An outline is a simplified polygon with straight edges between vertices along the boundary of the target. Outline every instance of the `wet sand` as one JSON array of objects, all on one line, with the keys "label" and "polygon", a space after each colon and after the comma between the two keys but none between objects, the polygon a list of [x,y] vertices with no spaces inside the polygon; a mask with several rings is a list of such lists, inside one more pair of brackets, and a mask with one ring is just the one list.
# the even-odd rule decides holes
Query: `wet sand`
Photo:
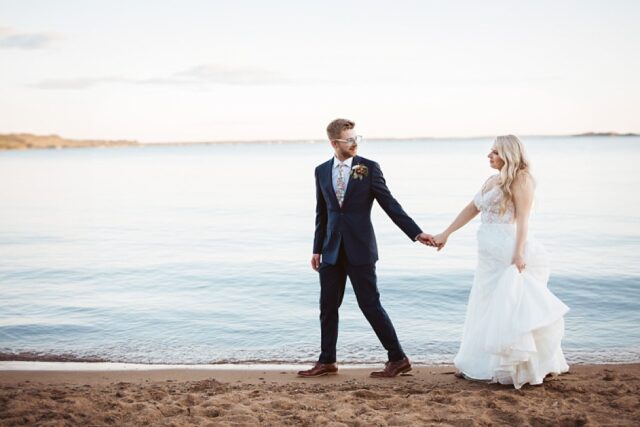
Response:
[{"label": "wet sand", "polygon": [[217,426],[260,425],[323,425],[336,426],[439,425],[463,426],[484,425],[640,425],[640,364],[619,365],[574,365],[569,373],[548,379],[540,386],[525,386],[519,391],[509,386],[472,382],[454,377],[452,366],[424,367],[415,368],[410,375],[391,379],[372,379],[367,376],[371,369],[342,368],[339,375],[312,379],[297,378],[292,368],[268,370],[244,369],[224,370],[177,369],[108,371],[0,371],[0,425],[12,426],[17,425],[213,425]]}]

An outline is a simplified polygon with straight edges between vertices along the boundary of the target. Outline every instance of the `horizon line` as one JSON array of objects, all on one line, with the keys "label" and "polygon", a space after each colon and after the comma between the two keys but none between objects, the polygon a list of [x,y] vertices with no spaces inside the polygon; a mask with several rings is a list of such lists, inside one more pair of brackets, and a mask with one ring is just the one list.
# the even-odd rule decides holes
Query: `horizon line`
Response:
[{"label": "horizon line", "polygon": [[[285,139],[253,139],[231,140],[204,140],[182,141],[163,141],[137,142],[142,145],[147,144],[220,144],[225,143],[229,144],[240,143],[290,143],[305,142],[310,143],[325,142],[329,139],[321,138],[287,138]],[[632,132],[584,132],[582,133],[558,134],[537,134],[519,135],[519,137],[524,138],[571,137],[604,137],[608,136],[613,137],[639,137],[640,133]],[[429,139],[434,140],[487,139],[493,139],[497,135],[477,135],[475,136],[425,136],[403,137],[364,137],[365,140],[376,141],[396,141],[425,140]]]}]

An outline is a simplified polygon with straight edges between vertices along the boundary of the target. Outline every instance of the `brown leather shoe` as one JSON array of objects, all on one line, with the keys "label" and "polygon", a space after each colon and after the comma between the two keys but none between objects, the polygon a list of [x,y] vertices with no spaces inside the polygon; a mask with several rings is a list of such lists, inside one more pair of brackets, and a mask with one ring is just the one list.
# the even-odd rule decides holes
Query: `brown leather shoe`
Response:
[{"label": "brown leather shoe", "polygon": [[398,361],[392,362],[390,361],[385,364],[384,370],[372,372],[369,376],[376,378],[392,378],[404,373],[408,372],[412,370],[411,363],[408,357],[406,357]]},{"label": "brown leather shoe", "polygon": [[333,375],[337,374],[338,368],[336,363],[326,364],[321,363],[317,362],[314,367],[308,370],[300,371],[298,372],[298,376],[303,377],[307,377],[307,378],[323,376],[328,375]]}]

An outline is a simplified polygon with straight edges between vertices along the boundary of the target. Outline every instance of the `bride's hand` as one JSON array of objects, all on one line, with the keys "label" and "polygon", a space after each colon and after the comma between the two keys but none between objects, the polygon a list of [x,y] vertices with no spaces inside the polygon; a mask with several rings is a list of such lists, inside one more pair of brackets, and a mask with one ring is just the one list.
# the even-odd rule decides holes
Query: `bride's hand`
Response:
[{"label": "bride's hand", "polygon": [[514,264],[520,273],[526,268],[526,264],[525,262],[524,255],[519,253],[514,255],[512,260],[512,264]]},{"label": "bride's hand", "polygon": [[433,237],[437,247],[437,251],[439,251],[443,249],[447,242],[448,237],[445,233],[441,233]]}]

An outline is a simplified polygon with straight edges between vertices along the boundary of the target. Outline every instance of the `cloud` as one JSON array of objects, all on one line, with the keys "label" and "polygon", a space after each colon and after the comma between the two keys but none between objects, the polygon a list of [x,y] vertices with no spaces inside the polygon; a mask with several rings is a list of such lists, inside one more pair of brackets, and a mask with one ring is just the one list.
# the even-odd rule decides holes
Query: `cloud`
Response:
[{"label": "cloud", "polygon": [[293,82],[276,73],[256,67],[234,67],[216,64],[203,64],[178,73],[174,74],[174,78],[191,80],[195,82],[240,85],[253,85],[286,84]]},{"label": "cloud", "polygon": [[30,85],[30,87],[41,89],[52,89],[56,90],[71,89],[73,90],[86,89],[105,83],[128,83],[127,79],[115,77],[98,77],[94,78],[82,78],[60,79],[49,79]]},{"label": "cloud", "polygon": [[30,85],[35,88],[60,90],[65,89],[86,89],[104,84],[126,84],[139,85],[162,86],[204,87],[214,85],[272,85],[295,84],[296,82],[277,73],[252,66],[237,67],[215,64],[203,64],[173,74],[168,77],[158,77],[139,79],[109,76],[95,77],[81,77],[66,79],[49,79]]},{"label": "cloud", "polygon": [[26,33],[18,32],[9,28],[0,28],[0,48],[12,48],[30,50],[41,49],[49,47],[54,41],[61,38],[58,34],[42,32]]}]

